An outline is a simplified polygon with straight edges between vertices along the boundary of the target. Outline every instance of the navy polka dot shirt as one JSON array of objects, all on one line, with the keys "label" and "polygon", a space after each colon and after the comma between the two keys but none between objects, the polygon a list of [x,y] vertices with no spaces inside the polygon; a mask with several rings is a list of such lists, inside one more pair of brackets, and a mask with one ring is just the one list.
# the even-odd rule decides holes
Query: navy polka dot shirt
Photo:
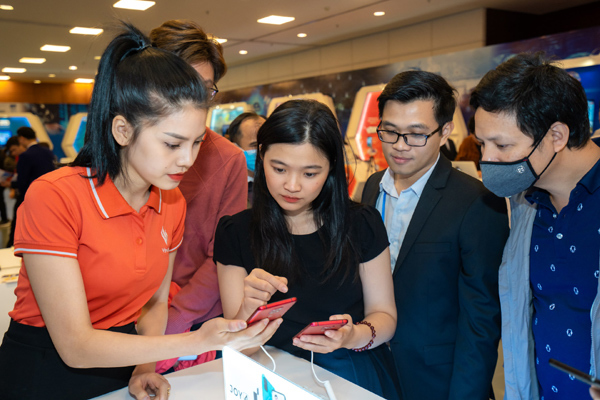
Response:
[{"label": "navy polka dot shirt", "polygon": [[600,239],[600,161],[582,179],[571,192],[568,205],[558,214],[547,192],[538,189],[528,196],[529,201],[537,204],[538,211],[534,223],[530,253],[530,283],[534,298],[534,311],[532,324],[535,343],[536,367],[541,400],[568,400],[589,398],[588,387],[571,376],[549,366],[548,361],[553,358],[586,372],[590,371],[591,328],[590,309],[598,291]]}]

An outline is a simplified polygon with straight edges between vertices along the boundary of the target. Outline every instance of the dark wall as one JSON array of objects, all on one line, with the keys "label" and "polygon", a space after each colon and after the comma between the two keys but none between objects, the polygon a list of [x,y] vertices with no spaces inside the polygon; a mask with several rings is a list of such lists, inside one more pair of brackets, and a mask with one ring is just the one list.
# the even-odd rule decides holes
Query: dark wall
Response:
[{"label": "dark wall", "polygon": [[516,41],[592,27],[600,25],[600,0],[591,3],[542,15],[538,15],[491,9],[486,9],[486,45],[491,45]]}]

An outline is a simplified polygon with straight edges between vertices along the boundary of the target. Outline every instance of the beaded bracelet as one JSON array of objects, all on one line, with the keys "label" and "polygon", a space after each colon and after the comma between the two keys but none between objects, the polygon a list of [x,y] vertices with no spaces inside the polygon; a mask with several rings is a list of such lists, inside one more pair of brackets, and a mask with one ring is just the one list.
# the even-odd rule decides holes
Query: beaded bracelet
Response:
[{"label": "beaded bracelet", "polygon": [[367,325],[371,330],[372,336],[371,340],[369,342],[366,346],[360,348],[354,349],[352,349],[356,352],[361,352],[367,350],[373,345],[375,337],[376,337],[376,331],[374,327],[367,321],[362,320],[364,321],[355,322],[356,325],[361,324]]}]

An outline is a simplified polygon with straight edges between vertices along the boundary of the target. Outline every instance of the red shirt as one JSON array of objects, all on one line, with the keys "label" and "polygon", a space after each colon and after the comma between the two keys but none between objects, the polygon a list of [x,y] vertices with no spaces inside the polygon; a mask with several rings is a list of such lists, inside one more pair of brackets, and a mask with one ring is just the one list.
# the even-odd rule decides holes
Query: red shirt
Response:
[{"label": "red shirt", "polygon": [[[92,324],[96,328],[101,329],[128,324],[139,317],[142,307],[158,289],[167,271],[169,254],[180,246],[183,236],[186,203],[179,189],[166,191],[153,187],[147,202],[138,213],[127,203],[108,176],[103,186],[98,186],[95,179],[87,178],[90,169],[79,167],[63,167],[38,179],[30,186],[24,202],[18,209],[17,227],[15,237],[15,255],[30,254],[43,254],[77,259],[81,270]],[[17,299],[14,309],[8,314],[19,323],[41,327],[45,325],[31,288],[26,267],[23,261],[16,290]]]},{"label": "red shirt", "polygon": [[179,186],[187,202],[187,215],[184,241],[177,254],[173,270],[173,279],[182,289],[174,296],[169,312],[166,334],[172,334],[184,332],[194,324],[216,317],[222,313],[216,267],[213,258],[214,236],[217,223],[223,215],[233,215],[245,209],[247,205],[247,176],[246,161],[242,150],[220,135],[207,128],[205,138],[195,162],[185,174]]}]

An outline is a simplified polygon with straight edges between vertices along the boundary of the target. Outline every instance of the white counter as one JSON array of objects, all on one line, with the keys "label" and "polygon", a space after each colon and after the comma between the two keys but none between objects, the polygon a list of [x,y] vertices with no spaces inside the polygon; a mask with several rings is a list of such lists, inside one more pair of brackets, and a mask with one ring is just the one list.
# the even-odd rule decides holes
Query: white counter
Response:
[{"label": "white counter", "polygon": [[[187,369],[166,375],[171,385],[170,400],[208,399],[213,400],[225,400],[222,358]],[[314,379],[309,361],[292,356],[287,352],[268,346],[266,348],[276,361],[276,373],[309,390],[322,398],[327,399],[326,391]],[[381,400],[382,398],[315,365],[315,370],[320,380],[329,380],[337,398],[347,400]],[[129,400],[133,399],[126,388],[95,398],[99,400]],[[272,368],[272,363],[263,352],[259,351],[252,358],[268,368]]]},{"label": "white counter", "polygon": [[0,250],[0,342],[9,325],[10,321],[8,314],[13,308],[16,298],[14,291],[17,284],[16,280],[6,283],[1,280],[8,275],[13,275],[18,274],[21,264],[21,258],[13,256],[14,248],[4,248]]}]

